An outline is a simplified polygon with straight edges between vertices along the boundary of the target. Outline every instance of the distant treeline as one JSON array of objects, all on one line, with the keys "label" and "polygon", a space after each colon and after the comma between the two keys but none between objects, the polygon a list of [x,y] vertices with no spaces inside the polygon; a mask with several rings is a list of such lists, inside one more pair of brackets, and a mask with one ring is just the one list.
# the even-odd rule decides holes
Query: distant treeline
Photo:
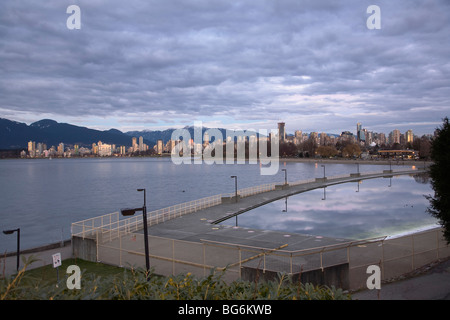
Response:
[{"label": "distant treeline", "polygon": [[20,156],[21,152],[25,149],[0,149],[0,159],[11,158],[20,158]]}]

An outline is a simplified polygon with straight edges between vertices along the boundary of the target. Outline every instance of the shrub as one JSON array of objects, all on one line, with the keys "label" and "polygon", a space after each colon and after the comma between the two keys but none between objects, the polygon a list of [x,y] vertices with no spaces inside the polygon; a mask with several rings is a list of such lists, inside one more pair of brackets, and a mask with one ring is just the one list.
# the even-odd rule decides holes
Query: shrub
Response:
[{"label": "shrub", "polygon": [[57,286],[54,282],[45,282],[34,276],[27,277],[25,271],[26,265],[13,279],[0,279],[0,299],[15,300],[111,300],[140,300],[144,299],[157,300],[252,300],[256,299],[275,300],[333,300],[350,299],[351,297],[340,289],[324,286],[316,286],[309,284],[295,283],[287,274],[279,274],[277,281],[261,282],[254,282],[239,280],[227,283],[222,279],[223,273],[217,273],[211,272],[209,276],[198,278],[188,273],[175,276],[163,277],[151,273],[148,282],[146,272],[140,269],[124,270],[122,275],[109,275],[105,277],[99,276],[94,273],[88,273],[84,270],[81,275],[82,283],[81,289],[75,289],[71,290],[66,287],[65,279],[61,280]]}]

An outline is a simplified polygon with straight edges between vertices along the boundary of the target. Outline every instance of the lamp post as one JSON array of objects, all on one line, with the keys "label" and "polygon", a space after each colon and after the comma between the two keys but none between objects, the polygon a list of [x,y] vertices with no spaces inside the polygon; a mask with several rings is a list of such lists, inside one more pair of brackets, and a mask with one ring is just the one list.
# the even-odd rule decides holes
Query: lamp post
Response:
[{"label": "lamp post", "polygon": [[235,201],[237,204],[238,199],[237,201],[237,176],[232,176],[229,178],[234,178],[235,180]]},{"label": "lamp post", "polygon": [[281,170],[285,172],[285,185],[287,185],[287,169],[283,169]]},{"label": "lamp post", "polygon": [[147,282],[149,279],[149,274],[150,268],[149,255],[148,234],[147,218],[146,199],[146,190],[144,189],[137,189],[138,192],[144,192],[144,204],[142,208],[126,209],[121,209],[121,214],[124,216],[129,216],[133,215],[138,211],[142,211],[143,213],[144,234],[145,254],[146,265],[147,275]]},{"label": "lamp post", "polygon": [[20,228],[18,228],[16,229],[5,230],[2,232],[6,235],[12,234],[17,231],[17,268],[16,266],[17,272],[19,268],[19,264],[20,246]]}]

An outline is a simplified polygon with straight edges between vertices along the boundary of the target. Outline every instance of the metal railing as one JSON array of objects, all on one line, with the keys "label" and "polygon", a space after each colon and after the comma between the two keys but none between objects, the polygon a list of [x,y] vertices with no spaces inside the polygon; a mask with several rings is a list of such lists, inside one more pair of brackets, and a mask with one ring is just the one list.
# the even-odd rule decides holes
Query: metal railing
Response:
[{"label": "metal railing", "polygon": [[[143,220],[142,215],[137,215],[121,220],[119,212],[109,214],[72,223],[71,230],[72,235],[83,238],[94,238],[98,236],[97,231],[100,232],[102,239],[108,239],[112,240],[116,238],[124,232],[127,233],[133,232],[143,228]],[[204,209],[221,203],[221,195],[217,195],[191,201],[152,211],[147,213],[147,223],[149,227],[177,217]]]}]

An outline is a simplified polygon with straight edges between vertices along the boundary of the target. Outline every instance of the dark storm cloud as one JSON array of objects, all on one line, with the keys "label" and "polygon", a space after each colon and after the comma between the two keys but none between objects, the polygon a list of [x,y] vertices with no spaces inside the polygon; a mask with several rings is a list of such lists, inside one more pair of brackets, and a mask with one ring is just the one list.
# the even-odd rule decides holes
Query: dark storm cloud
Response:
[{"label": "dark storm cloud", "polygon": [[[321,131],[353,130],[356,122],[360,121],[370,130],[413,129],[430,133],[449,112],[449,64],[450,6],[446,0],[376,1],[381,9],[382,29],[370,31],[366,26],[368,1],[187,1],[48,1],[40,2],[7,0],[0,13],[0,111],[3,116],[15,114],[16,119],[38,120],[44,114],[63,119],[98,117],[109,119],[116,124],[144,126],[155,122],[168,120],[189,126],[195,120],[228,118],[230,122],[248,121],[273,126],[277,120],[285,120],[288,130]],[[66,7],[76,3],[81,9],[81,30],[68,30]]]}]

